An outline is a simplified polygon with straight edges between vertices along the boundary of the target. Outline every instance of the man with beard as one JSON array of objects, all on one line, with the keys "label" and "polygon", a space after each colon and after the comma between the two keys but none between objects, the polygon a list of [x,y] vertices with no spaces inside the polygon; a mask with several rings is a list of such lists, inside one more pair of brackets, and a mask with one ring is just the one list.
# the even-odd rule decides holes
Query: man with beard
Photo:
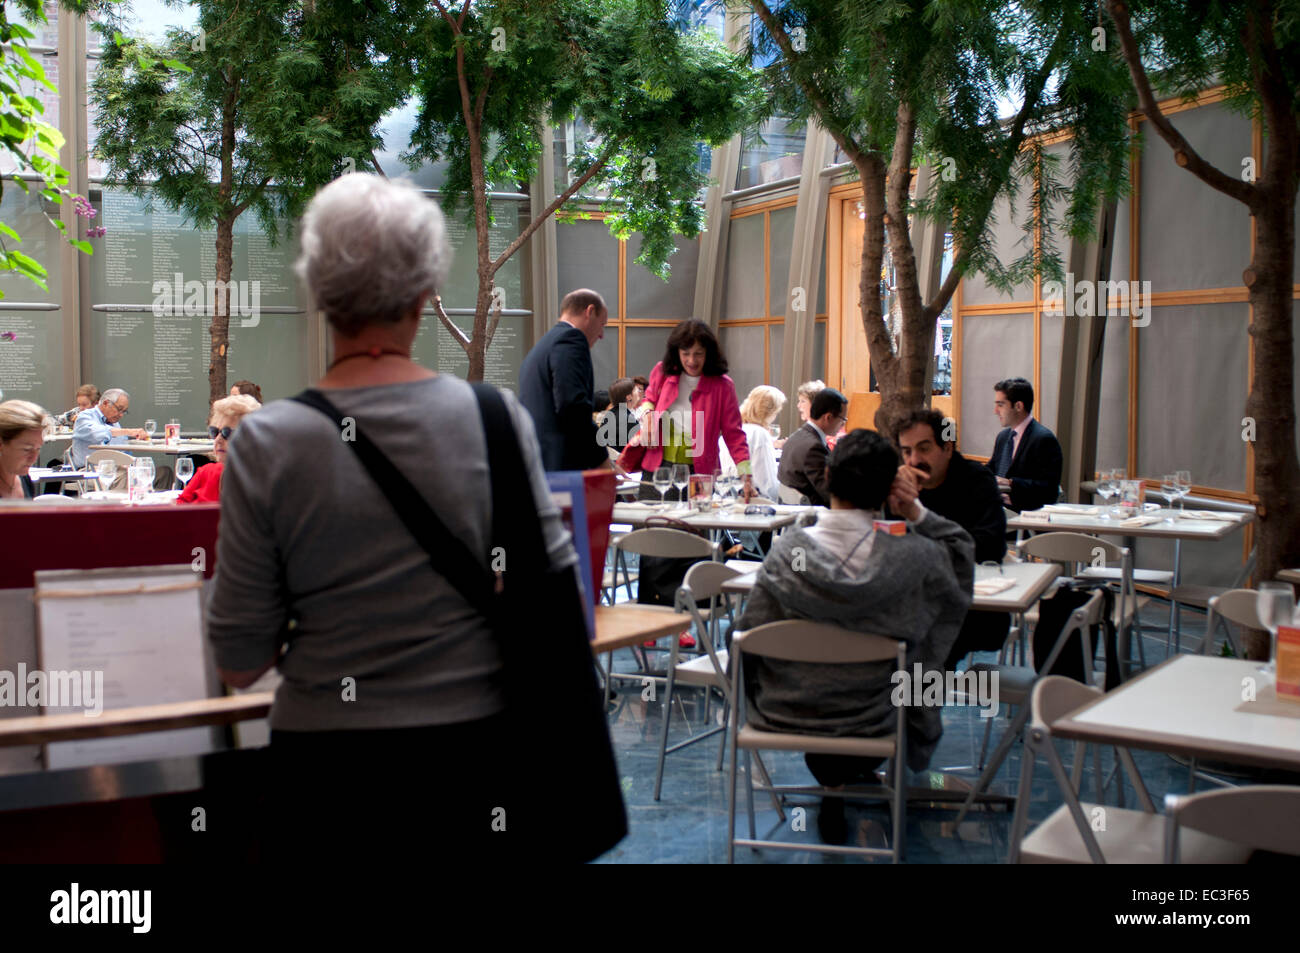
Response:
[{"label": "man with beard", "polygon": [[[912,411],[896,423],[893,436],[903,462],[898,473],[912,480],[919,488],[919,499],[927,509],[962,526],[974,540],[976,562],[1001,562],[1006,552],[1006,518],[996,478],[990,470],[965,458],[956,450],[944,417],[935,410],[923,408]],[[946,667],[951,670],[968,652],[998,650],[1003,646],[1010,623],[1010,614],[970,611],[948,656]]]}]

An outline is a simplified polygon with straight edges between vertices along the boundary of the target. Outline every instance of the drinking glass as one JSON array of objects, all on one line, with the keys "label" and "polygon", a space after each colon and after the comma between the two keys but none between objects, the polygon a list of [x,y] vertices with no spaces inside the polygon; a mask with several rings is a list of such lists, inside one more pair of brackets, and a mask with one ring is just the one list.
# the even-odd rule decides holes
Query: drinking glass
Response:
[{"label": "drinking glass", "polygon": [[149,437],[150,440],[152,440],[157,429],[157,421],[153,419],[147,419],[144,424],[144,428]]},{"label": "drinking glass", "polygon": [[685,501],[684,491],[689,481],[690,473],[690,468],[686,465],[680,464],[676,464],[672,466],[671,477],[671,481],[673,486],[678,490],[679,496],[679,501]]},{"label": "drinking glass", "polygon": [[779,440],[781,435],[781,428],[779,424],[775,424],[768,428],[774,440]]},{"label": "drinking glass", "polygon": [[1160,494],[1165,498],[1169,508],[1169,514],[1165,521],[1171,523],[1175,522],[1175,513],[1172,507],[1173,501],[1179,498],[1179,487],[1176,474],[1167,474],[1162,477],[1160,490]]},{"label": "drinking glass", "polygon": [[1110,471],[1101,471],[1096,482],[1096,494],[1102,498],[1102,518],[1109,520],[1110,516],[1109,500],[1115,493],[1117,488],[1112,481]]},{"label": "drinking glass", "polygon": [[666,505],[666,493],[672,484],[672,471],[668,466],[663,466],[656,469],[653,475],[652,481],[654,486],[661,494],[661,506]]},{"label": "drinking glass", "polygon": [[1190,494],[1192,482],[1191,474],[1189,470],[1180,470],[1176,472],[1177,481],[1179,488],[1179,509],[1181,513],[1185,507],[1182,499]]},{"label": "drinking glass", "polygon": [[194,474],[194,462],[192,458],[188,457],[179,457],[176,462],[176,477],[181,483],[183,488]]},{"label": "drinking glass", "polygon": [[148,473],[151,486],[155,475],[155,463],[151,456],[143,455],[137,459],[135,465]]},{"label": "drinking glass", "polygon": [[118,466],[116,461],[112,460],[101,460],[96,465],[95,469],[97,481],[100,485],[100,489],[105,491],[111,488],[116,478]]},{"label": "drinking glass", "polygon": [[1277,648],[1277,631],[1279,626],[1291,624],[1295,606],[1294,595],[1291,584],[1269,581],[1260,584],[1258,588],[1256,607],[1261,623],[1270,634],[1270,654],[1267,664],[1257,667],[1260,672],[1274,673]]}]

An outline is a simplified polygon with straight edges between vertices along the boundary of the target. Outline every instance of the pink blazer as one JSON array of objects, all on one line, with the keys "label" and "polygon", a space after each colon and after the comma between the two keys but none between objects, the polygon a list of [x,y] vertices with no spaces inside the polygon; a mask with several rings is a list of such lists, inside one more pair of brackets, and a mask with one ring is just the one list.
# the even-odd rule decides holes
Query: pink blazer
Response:
[{"label": "pink blazer", "polygon": [[[701,377],[691,397],[692,416],[691,423],[692,441],[696,454],[693,458],[694,471],[709,475],[719,468],[718,440],[721,435],[741,475],[751,472],[749,448],[743,429],[734,383],[728,375]],[[665,428],[663,417],[678,395],[679,375],[666,375],[662,362],[658,362],[651,373],[642,407],[649,403],[654,409],[651,421],[651,433],[657,435],[645,452],[641,465],[643,472],[652,472],[663,464],[663,448],[659,443]]]}]

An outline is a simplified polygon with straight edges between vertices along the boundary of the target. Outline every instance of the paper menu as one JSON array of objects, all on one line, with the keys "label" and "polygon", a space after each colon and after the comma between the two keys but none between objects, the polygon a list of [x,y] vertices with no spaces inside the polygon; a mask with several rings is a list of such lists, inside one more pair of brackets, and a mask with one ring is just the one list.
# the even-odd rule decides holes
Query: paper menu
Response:
[{"label": "paper menu", "polygon": [[1277,631],[1276,666],[1276,693],[1278,698],[1300,703],[1300,627],[1292,626],[1279,626]]}]

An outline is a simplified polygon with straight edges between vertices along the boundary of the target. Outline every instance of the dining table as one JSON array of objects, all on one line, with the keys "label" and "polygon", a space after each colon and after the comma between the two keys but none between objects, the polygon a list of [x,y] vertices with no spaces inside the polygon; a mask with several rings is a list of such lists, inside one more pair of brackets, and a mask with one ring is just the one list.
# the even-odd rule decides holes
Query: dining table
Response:
[{"label": "dining table", "polygon": [[211,440],[183,439],[176,443],[169,445],[160,437],[149,441],[131,440],[126,442],[107,445],[107,449],[114,449],[129,452],[141,452],[162,454],[172,456],[213,453],[215,443]]}]

